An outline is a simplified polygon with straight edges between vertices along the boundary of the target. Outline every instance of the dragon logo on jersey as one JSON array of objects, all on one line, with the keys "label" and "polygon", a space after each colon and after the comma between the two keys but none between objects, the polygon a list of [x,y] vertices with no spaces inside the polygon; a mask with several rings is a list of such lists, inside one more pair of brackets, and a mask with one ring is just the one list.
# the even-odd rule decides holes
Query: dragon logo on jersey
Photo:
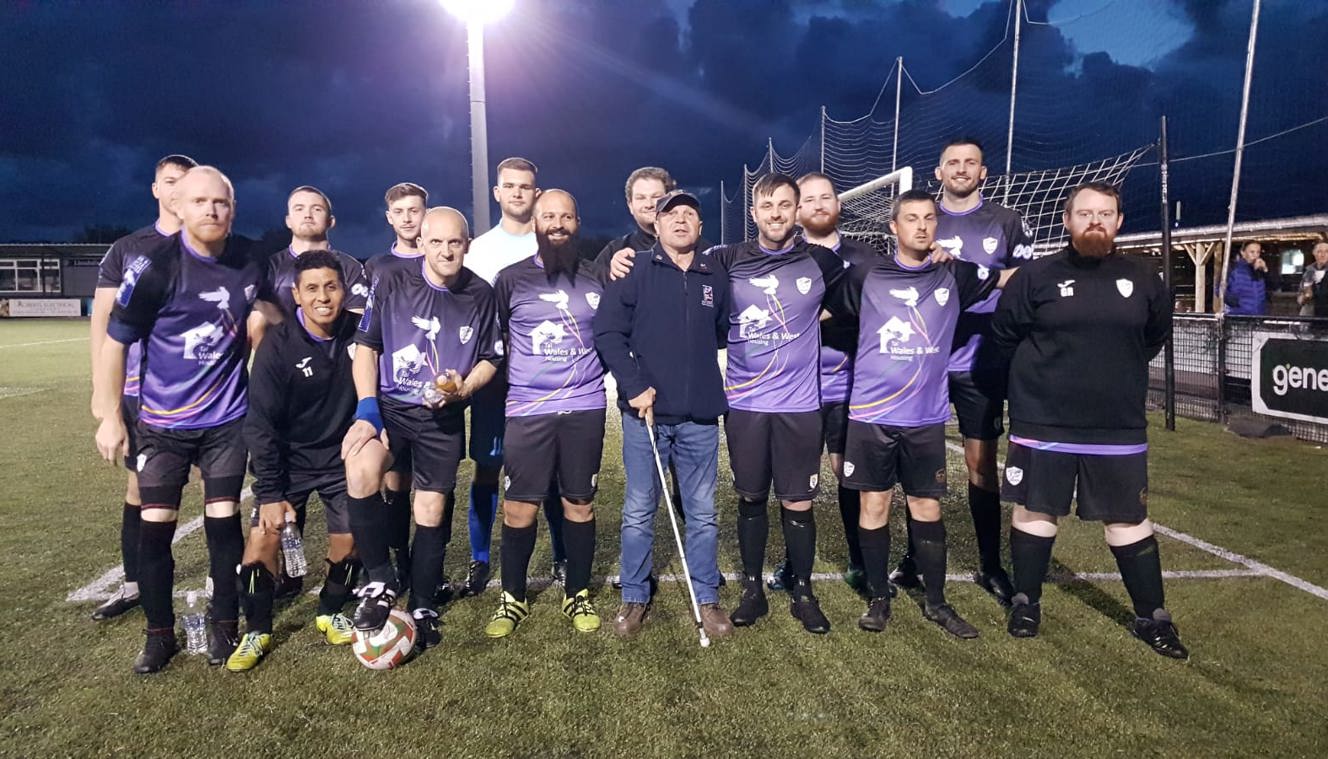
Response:
[{"label": "dragon logo on jersey", "polygon": [[947,304],[950,298],[950,290],[947,288],[937,288],[933,293],[935,299],[938,304],[943,307]]},{"label": "dragon logo on jersey", "polygon": [[548,320],[544,320],[531,332],[532,344],[532,354],[541,355],[549,353],[549,348],[561,342],[567,334],[566,329],[560,324],[556,324]]},{"label": "dragon logo on jersey", "polygon": [[421,317],[411,316],[411,323],[418,328],[425,331],[426,335],[426,340],[431,343],[434,341],[441,328],[440,322],[438,318],[425,319]]},{"label": "dragon logo on jersey", "polygon": [[892,289],[888,291],[890,295],[904,302],[905,305],[911,308],[916,306],[920,297],[916,287],[911,286],[906,289]]},{"label": "dragon logo on jersey", "polygon": [[1128,298],[1132,295],[1134,286],[1132,281],[1124,278],[1116,279],[1116,286],[1118,290],[1123,297]]},{"label": "dragon logo on jersey", "polygon": [[184,359],[208,362],[215,361],[222,357],[218,348],[225,335],[225,329],[217,324],[210,322],[205,322],[183,333],[184,345],[183,355]]},{"label": "dragon logo on jersey", "polygon": [[995,237],[985,237],[982,241],[984,251],[989,255],[995,254],[999,244],[999,240]]},{"label": "dragon logo on jersey", "polygon": [[141,256],[134,259],[124,273],[122,281],[116,293],[116,301],[122,307],[126,307],[132,295],[133,290],[142,274],[148,267],[150,259]]},{"label": "dragon logo on jersey", "polygon": [[416,345],[410,344],[400,349],[392,354],[393,378],[394,384],[401,385],[412,382],[418,373],[424,369],[426,361],[424,355]]},{"label": "dragon logo on jersey", "polygon": [[951,238],[939,239],[935,241],[954,257],[962,257],[963,239],[957,235]]},{"label": "dragon logo on jersey", "polygon": [[599,306],[601,298],[600,293],[592,292],[585,293],[585,298],[587,302],[593,310],[597,310]]},{"label": "dragon logo on jersey", "polygon": [[752,286],[762,289],[764,294],[769,295],[776,295],[779,282],[778,278],[774,274],[763,277],[755,278],[749,278],[748,281]]},{"label": "dragon logo on jersey", "polygon": [[799,293],[805,295],[809,293],[812,285],[812,280],[808,277],[800,277],[794,282]]},{"label": "dragon logo on jersey", "polygon": [[473,336],[474,332],[472,327],[468,325],[464,325],[458,328],[458,336],[461,344],[466,346]]},{"label": "dragon logo on jersey", "polygon": [[1018,486],[1022,481],[1024,473],[1021,468],[1013,466],[1006,466],[1006,479],[1009,481],[1011,485]]},{"label": "dragon logo on jersey", "polygon": [[745,339],[752,338],[767,326],[771,318],[770,311],[762,309],[755,305],[752,305],[739,314],[739,336]]},{"label": "dragon logo on jersey", "polygon": [[884,325],[877,330],[880,340],[879,352],[888,354],[890,342],[907,343],[915,332],[911,324],[900,319],[896,316],[892,316]]},{"label": "dragon logo on jersey", "polygon": [[556,292],[552,293],[542,293],[538,296],[542,301],[554,304],[558,310],[567,311],[569,307],[569,296],[566,291],[560,289]]}]

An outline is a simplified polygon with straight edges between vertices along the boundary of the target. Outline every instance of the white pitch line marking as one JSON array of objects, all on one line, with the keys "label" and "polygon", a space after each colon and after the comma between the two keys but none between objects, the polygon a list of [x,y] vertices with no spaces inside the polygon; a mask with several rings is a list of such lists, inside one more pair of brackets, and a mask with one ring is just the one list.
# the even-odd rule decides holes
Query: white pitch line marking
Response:
[{"label": "white pitch line marking", "polygon": [[[1153,526],[1157,533],[1186,544],[1229,562],[1243,566],[1256,575],[1275,579],[1324,600],[1328,600],[1328,590],[1310,582],[1238,553],[1171,528],[1154,521]],[[963,454],[963,446],[947,440],[946,445],[950,450]],[[998,463],[998,469],[1004,471],[1004,463]],[[1165,579],[1170,573],[1164,572]]]},{"label": "white pitch line marking", "polygon": [[[65,600],[70,603],[108,599],[124,580],[124,565],[119,564],[106,571],[103,575],[86,585],[71,592]],[[173,546],[186,537],[202,528],[204,524],[204,517],[200,515],[178,526],[172,541]],[[241,504],[252,498],[253,494],[251,488],[245,488],[241,495]],[[244,512],[241,508],[242,520]]]},{"label": "white pitch line marking", "polygon": [[89,337],[82,337],[78,338],[73,338],[54,340],[12,344],[0,344],[0,349],[30,347],[38,346],[59,344],[80,341],[87,341]]}]

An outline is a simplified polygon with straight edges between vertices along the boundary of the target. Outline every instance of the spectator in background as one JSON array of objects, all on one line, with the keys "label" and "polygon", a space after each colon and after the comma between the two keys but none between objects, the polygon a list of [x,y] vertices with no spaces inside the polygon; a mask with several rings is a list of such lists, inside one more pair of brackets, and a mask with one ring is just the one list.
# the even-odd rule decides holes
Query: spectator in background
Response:
[{"label": "spectator in background", "polygon": [[1328,248],[1328,241],[1321,241],[1314,244],[1312,249],[1313,261],[1304,269],[1297,296],[1301,316],[1328,317],[1328,275]]},{"label": "spectator in background", "polygon": [[1238,315],[1265,315],[1268,311],[1268,302],[1272,288],[1271,275],[1266,264],[1261,257],[1262,251],[1260,243],[1249,240],[1242,245],[1239,256],[1232,264],[1228,275],[1224,309],[1227,314]]}]

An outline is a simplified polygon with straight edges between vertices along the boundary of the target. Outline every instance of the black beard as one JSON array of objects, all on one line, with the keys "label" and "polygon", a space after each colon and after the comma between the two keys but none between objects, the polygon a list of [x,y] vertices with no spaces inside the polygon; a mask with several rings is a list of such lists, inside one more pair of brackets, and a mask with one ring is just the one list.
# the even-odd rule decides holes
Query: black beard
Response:
[{"label": "black beard", "polygon": [[1098,259],[1105,258],[1114,250],[1114,237],[1104,234],[1090,234],[1086,231],[1079,235],[1072,235],[1072,244],[1075,250],[1082,256],[1086,258]]},{"label": "black beard", "polygon": [[574,276],[579,259],[573,237],[569,236],[565,242],[558,244],[553,243],[545,233],[536,232],[539,256],[545,267],[546,273],[551,279],[559,272],[567,272]]}]

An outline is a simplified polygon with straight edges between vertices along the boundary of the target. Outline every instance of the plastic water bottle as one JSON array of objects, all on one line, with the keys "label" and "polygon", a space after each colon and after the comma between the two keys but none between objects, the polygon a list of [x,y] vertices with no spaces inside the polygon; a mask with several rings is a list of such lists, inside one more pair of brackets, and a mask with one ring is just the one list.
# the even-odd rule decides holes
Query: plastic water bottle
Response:
[{"label": "plastic water bottle", "polygon": [[188,591],[187,596],[187,608],[183,618],[186,641],[186,649],[189,654],[199,655],[207,652],[207,642],[205,614],[197,591]]},{"label": "plastic water bottle", "polygon": [[308,568],[301,535],[295,522],[294,514],[287,512],[286,517],[286,523],[281,533],[281,545],[285,564],[286,574],[291,577],[302,577],[307,574]]}]

